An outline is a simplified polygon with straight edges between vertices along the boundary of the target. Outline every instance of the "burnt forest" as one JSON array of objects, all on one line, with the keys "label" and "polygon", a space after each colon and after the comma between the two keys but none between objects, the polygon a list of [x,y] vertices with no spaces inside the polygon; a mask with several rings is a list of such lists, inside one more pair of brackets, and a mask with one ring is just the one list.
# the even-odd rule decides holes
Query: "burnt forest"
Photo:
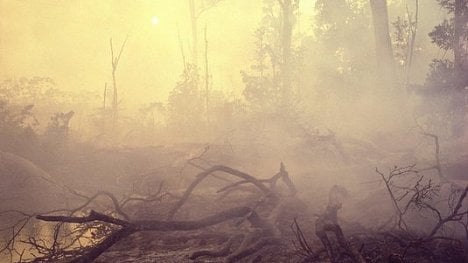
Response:
[{"label": "burnt forest", "polygon": [[190,262],[303,263],[319,262],[342,263],[468,263],[468,0],[53,0],[0,0],[0,263],[169,263]]}]

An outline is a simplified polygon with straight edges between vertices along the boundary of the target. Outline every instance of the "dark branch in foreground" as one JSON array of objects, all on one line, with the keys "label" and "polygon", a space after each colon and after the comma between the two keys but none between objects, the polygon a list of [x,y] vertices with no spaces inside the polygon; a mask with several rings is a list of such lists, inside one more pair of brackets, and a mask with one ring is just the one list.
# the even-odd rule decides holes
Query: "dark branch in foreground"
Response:
[{"label": "dark branch in foreground", "polygon": [[[39,220],[51,222],[83,224],[94,223],[111,225],[110,232],[104,235],[100,242],[82,250],[72,262],[89,262],[97,258],[105,251],[119,241],[137,232],[144,231],[159,231],[163,232],[176,231],[189,231],[216,225],[231,219],[240,218],[239,222],[249,221],[251,229],[247,234],[230,239],[220,251],[200,251],[195,253],[190,257],[195,258],[202,256],[226,256],[227,262],[233,262],[250,255],[268,245],[280,244],[278,233],[273,223],[278,213],[273,213],[269,216],[269,220],[273,219],[272,223],[265,220],[251,207],[238,207],[226,210],[197,220],[181,221],[172,220],[173,217],[184,204],[197,186],[206,178],[214,172],[224,172],[239,178],[244,182],[252,184],[263,193],[262,199],[269,198],[275,201],[275,206],[270,212],[282,207],[275,190],[277,181],[281,178],[294,196],[296,189],[289,177],[285,167],[281,163],[280,172],[267,182],[263,182],[248,174],[226,166],[214,166],[198,174],[182,196],[169,212],[168,221],[150,220],[131,220],[122,208],[126,202],[119,203],[111,193],[101,192],[89,198],[87,202],[67,215],[39,215],[35,217]],[[85,207],[93,200],[102,195],[112,200],[116,214],[119,218],[92,210],[87,216],[74,216],[75,212]],[[231,253],[233,242],[242,237],[241,245]],[[269,187],[264,184],[269,182]],[[258,204],[253,207],[257,209]]]},{"label": "dark branch in foreground", "polygon": [[120,240],[133,234],[140,231],[185,231],[198,229],[218,224],[231,219],[238,218],[246,216],[253,228],[268,228],[268,224],[253,210],[247,207],[238,207],[221,212],[198,220],[190,221],[159,221],[155,220],[137,221],[130,222],[118,219],[92,210],[89,215],[84,217],[64,216],[36,216],[37,219],[50,222],[80,223],[84,223],[96,221],[108,223],[120,226],[119,230],[115,231],[101,242],[92,248],[85,252],[86,253],[70,262],[89,262],[95,259],[105,251]]}]

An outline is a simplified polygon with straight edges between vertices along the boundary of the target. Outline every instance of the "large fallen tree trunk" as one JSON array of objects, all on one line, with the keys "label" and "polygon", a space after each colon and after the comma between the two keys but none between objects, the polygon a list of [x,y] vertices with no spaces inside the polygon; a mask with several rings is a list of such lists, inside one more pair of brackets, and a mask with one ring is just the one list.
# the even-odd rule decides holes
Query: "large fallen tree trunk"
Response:
[{"label": "large fallen tree trunk", "polygon": [[[202,250],[191,254],[190,259],[195,259],[202,256],[219,257],[225,257],[225,262],[236,262],[257,252],[267,246],[282,244],[281,231],[277,228],[280,215],[284,214],[285,210],[290,208],[277,187],[277,183],[280,178],[289,190],[289,197],[294,197],[296,189],[282,163],[279,172],[269,179],[258,179],[248,174],[226,166],[214,166],[198,174],[182,196],[173,206],[166,221],[154,220],[133,220],[123,211],[123,206],[127,201],[119,202],[111,193],[99,193],[89,198],[87,202],[77,209],[81,210],[100,195],[108,196],[114,204],[114,212],[106,214],[92,210],[87,216],[76,216],[77,208],[66,215],[39,215],[35,217],[42,221],[85,225],[92,224],[106,225],[109,230],[96,244],[74,251],[75,255],[69,262],[91,262],[119,241],[128,237],[137,232],[150,231],[166,232],[179,231],[191,231],[216,225],[232,219],[238,219],[234,227],[239,228],[245,221],[249,221],[249,227],[235,230],[237,234],[228,239],[221,249],[212,251]],[[251,184],[263,194],[260,200],[248,206],[236,207],[196,220],[173,220],[174,216],[186,202],[197,186],[213,172],[223,172],[241,179],[240,181],[233,183],[222,189],[234,189],[240,185]],[[66,260],[70,258],[62,255],[62,259]],[[61,253],[66,256],[71,253]]]},{"label": "large fallen tree trunk", "polygon": [[70,261],[74,263],[90,262],[100,256],[103,252],[122,239],[140,231],[186,231],[198,229],[218,224],[231,219],[243,217],[247,218],[253,228],[268,229],[268,225],[253,209],[246,207],[238,207],[221,212],[198,220],[188,221],[159,221],[155,220],[135,221],[128,221],[109,216],[92,210],[89,215],[84,217],[62,216],[44,216],[40,215],[36,216],[37,219],[50,222],[75,223],[79,224],[98,221],[119,226],[119,230],[115,231],[101,242],[92,248],[86,251],[84,255]]}]

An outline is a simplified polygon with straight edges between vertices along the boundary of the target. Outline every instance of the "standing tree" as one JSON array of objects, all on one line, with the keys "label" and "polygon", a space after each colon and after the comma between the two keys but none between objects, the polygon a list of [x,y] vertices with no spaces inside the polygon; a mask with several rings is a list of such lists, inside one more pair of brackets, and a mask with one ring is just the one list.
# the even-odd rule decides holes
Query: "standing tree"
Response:
[{"label": "standing tree", "polygon": [[256,49],[255,64],[250,68],[256,73],[251,73],[241,72],[245,84],[244,95],[247,100],[255,108],[265,112],[274,112],[279,108],[283,109],[290,108],[293,103],[294,88],[293,81],[293,76],[296,71],[293,44],[293,31],[296,18],[299,2],[298,0],[266,0],[264,6],[264,16],[262,19],[260,28],[255,33],[256,43]]},{"label": "standing tree", "polygon": [[372,12],[374,29],[376,50],[378,73],[379,77],[378,81],[380,85],[389,87],[388,85],[394,86],[395,76],[395,69],[393,55],[393,51],[389,31],[389,25],[387,5],[387,0],[370,0],[370,4]]},{"label": "standing tree", "polygon": [[369,43],[368,39],[372,37],[371,26],[366,26],[370,18],[364,6],[355,1],[337,0],[317,0],[314,9],[315,17],[313,27],[314,37],[306,37],[302,46],[307,58],[311,58],[304,62],[305,72],[308,76],[305,82],[308,87],[304,90],[309,90],[310,95],[323,97],[323,94],[329,94],[332,90],[334,96],[339,96],[341,101],[349,101],[366,92],[363,87],[370,86],[375,66],[370,62],[373,58],[368,51],[374,47],[373,43]]},{"label": "standing tree", "polygon": [[204,30],[205,50],[205,106],[206,120],[208,124],[210,120],[209,113],[209,95],[210,97],[209,87],[210,83],[209,78],[209,70],[208,51],[208,46],[207,31],[207,27],[206,24]]},{"label": "standing tree", "polygon": [[190,16],[192,35],[192,52],[193,60],[192,64],[197,65],[198,59],[198,25],[197,27],[198,21],[198,17],[199,15],[196,10],[195,3],[196,0],[189,0],[189,6]]},{"label": "standing tree", "polygon": [[[190,19],[191,23],[192,43],[192,64],[195,71],[199,70],[198,69],[198,22],[201,15],[206,11],[212,8],[221,2],[223,0],[188,0],[189,4]],[[209,116],[208,118],[209,110],[209,80],[208,61],[208,57],[207,53],[208,51],[207,30],[205,25],[204,33],[205,51],[205,62],[204,60],[205,68],[205,100],[206,120],[209,121]],[[185,56],[182,49],[181,49],[184,62],[184,71],[188,70],[187,69],[185,63]],[[198,85],[198,80],[193,83]],[[195,74],[197,77],[199,75]]]},{"label": "standing tree", "polygon": [[[445,116],[444,120],[450,120],[451,124],[451,134],[457,137],[461,136],[465,131],[465,119],[467,102],[468,80],[468,49],[468,0],[438,0],[440,6],[446,10],[448,14],[454,15],[449,19],[445,19],[441,24],[437,25],[429,35],[435,44],[446,53],[453,54],[453,60],[444,58],[442,59],[434,59],[431,65],[431,69],[425,82],[426,93],[431,95],[428,99],[434,101],[440,100],[447,105],[442,113]],[[431,108],[431,105],[426,106]],[[440,115],[441,113],[435,113]]]},{"label": "standing tree", "polygon": [[[283,106],[289,105],[291,98],[291,82],[292,60],[291,50],[292,34],[294,20],[293,5],[292,0],[277,0],[281,8],[281,22],[282,26],[281,35],[282,62],[281,66],[282,84],[282,102]],[[298,0],[295,0],[296,4],[298,3]]]},{"label": "standing tree", "polygon": [[412,66],[414,58],[419,13],[419,0],[415,0],[415,5],[414,14],[410,12],[408,6],[406,8],[406,13],[405,17],[398,16],[396,20],[392,22],[393,29],[392,36],[392,42],[394,51],[394,55],[397,62],[396,69],[397,73],[396,74],[399,80],[405,88],[407,92],[409,92],[412,70]]},{"label": "standing tree", "polygon": [[454,48],[454,64],[459,84],[457,88],[465,88],[468,83],[468,74],[466,74],[468,71],[468,0],[455,0],[454,15],[454,36],[455,40],[453,50]]},{"label": "standing tree", "polygon": [[110,42],[111,58],[112,72],[113,90],[112,109],[112,125],[115,129],[118,119],[118,95],[116,81],[116,72],[122,53],[127,41],[128,37],[128,34],[123,43],[117,56],[114,55],[114,51],[112,39],[111,37]]},{"label": "standing tree", "polygon": [[188,0],[189,4],[190,19],[191,23],[192,43],[192,51],[193,59],[192,63],[196,68],[198,64],[198,21],[201,15],[206,11],[210,9],[215,6],[223,0],[199,0],[201,1],[193,0]]},{"label": "standing tree", "polygon": [[453,45],[454,54],[455,84],[455,88],[454,105],[455,109],[454,114],[454,121],[452,131],[455,136],[463,135],[465,128],[466,103],[468,87],[468,0],[455,0],[454,15],[454,41]]}]

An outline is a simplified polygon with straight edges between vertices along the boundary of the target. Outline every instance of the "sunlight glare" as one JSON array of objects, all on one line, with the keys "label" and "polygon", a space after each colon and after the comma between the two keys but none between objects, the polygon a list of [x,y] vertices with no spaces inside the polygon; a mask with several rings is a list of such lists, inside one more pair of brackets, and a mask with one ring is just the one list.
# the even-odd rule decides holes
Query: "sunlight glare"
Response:
[{"label": "sunlight glare", "polygon": [[160,19],[156,16],[152,16],[151,20],[151,24],[155,26],[160,24]]}]

